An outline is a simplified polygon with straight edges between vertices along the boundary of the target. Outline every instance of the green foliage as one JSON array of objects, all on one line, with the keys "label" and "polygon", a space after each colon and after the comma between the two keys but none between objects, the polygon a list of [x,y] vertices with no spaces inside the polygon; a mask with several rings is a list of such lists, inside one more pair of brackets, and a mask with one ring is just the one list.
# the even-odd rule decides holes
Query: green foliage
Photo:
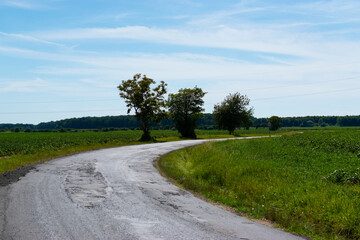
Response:
[{"label": "green foliage", "polygon": [[244,127],[249,128],[252,124],[250,117],[253,113],[253,108],[247,109],[247,107],[250,103],[250,99],[245,95],[241,95],[241,94],[237,92],[234,94],[229,94],[224,100],[224,101],[214,106],[213,117],[214,121],[219,128],[228,130],[229,134],[233,134],[234,130],[238,127]]},{"label": "green foliage", "polygon": [[19,127],[15,127],[11,129],[11,133],[12,132],[18,133],[23,131],[23,129]]},{"label": "green foliage", "polygon": [[[338,126],[346,127],[355,126],[360,126],[360,116],[308,116],[304,117],[283,117],[281,123],[282,127],[310,127],[314,126],[315,127]],[[267,118],[252,118],[255,127],[267,127]]]},{"label": "green foliage", "polygon": [[141,79],[141,74],[135,74],[133,78],[122,82],[118,87],[120,93],[120,97],[124,98],[128,109],[128,114],[133,110],[135,111],[135,115],[138,120],[141,121],[141,129],[143,130],[143,134],[141,138],[142,141],[147,141],[151,139],[150,132],[151,122],[160,122],[160,120],[166,116],[164,108],[165,106],[164,94],[167,92],[166,88],[167,84],[162,81],[159,85],[152,89],[151,90],[151,85],[157,83],[152,79],[148,78],[144,74]]},{"label": "green foliage", "polygon": [[269,118],[268,121],[271,124],[270,129],[274,131],[280,128],[281,126],[281,118],[277,116],[273,116]]},{"label": "green foliage", "polygon": [[329,181],[333,183],[344,184],[360,184],[360,170],[358,167],[357,169],[348,171],[341,169],[337,169],[333,172],[324,178],[324,179]]},{"label": "green foliage", "polygon": [[175,179],[185,187],[201,193],[211,199],[233,207],[255,218],[266,218],[275,222],[290,231],[310,236],[314,239],[360,239],[360,190],[359,186],[360,130],[348,130],[313,131],[276,138],[268,138],[240,141],[231,141],[211,143],[174,152],[161,159],[160,166],[169,176]]},{"label": "green foliage", "polygon": [[204,103],[203,98],[206,93],[207,92],[203,92],[201,88],[195,87],[192,89],[187,88],[183,89],[180,89],[177,94],[169,94],[169,98],[167,104],[172,118],[175,123],[175,126],[182,136],[186,138],[196,138],[195,130],[197,123],[199,117],[202,116],[201,112],[205,110],[202,107]]},{"label": "green foliage", "polygon": [[115,116],[93,117],[89,117],[73,118],[56,121],[46,122],[41,123],[37,125],[33,126],[33,129],[41,130],[46,129],[86,129],[109,128],[113,127],[118,128],[134,128],[138,127],[140,123],[135,116]]}]

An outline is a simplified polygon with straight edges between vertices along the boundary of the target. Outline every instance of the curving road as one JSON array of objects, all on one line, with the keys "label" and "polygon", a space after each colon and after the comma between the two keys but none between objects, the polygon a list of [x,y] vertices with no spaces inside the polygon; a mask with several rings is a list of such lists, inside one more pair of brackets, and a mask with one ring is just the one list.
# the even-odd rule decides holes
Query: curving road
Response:
[{"label": "curving road", "polygon": [[207,239],[246,239],[259,240],[264,239],[289,240],[302,238],[258,224],[218,208],[195,197],[190,193],[176,187],[160,176],[153,164],[154,160],[161,155],[174,150],[204,142],[203,140],[184,141],[130,146],[93,151],[56,159],[38,166],[19,181],[8,186],[0,188],[0,239],[47,239],[87,239]]}]

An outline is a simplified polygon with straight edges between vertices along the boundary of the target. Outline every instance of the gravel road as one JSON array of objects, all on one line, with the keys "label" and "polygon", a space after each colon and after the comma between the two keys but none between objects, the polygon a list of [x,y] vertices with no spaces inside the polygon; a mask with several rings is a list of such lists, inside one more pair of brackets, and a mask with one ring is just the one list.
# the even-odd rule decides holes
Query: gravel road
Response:
[{"label": "gravel road", "polygon": [[129,146],[93,151],[56,159],[38,166],[17,182],[0,188],[0,239],[39,239],[77,239],[131,239],[214,239],[289,240],[302,238],[258,224],[216,207],[195,197],[190,193],[174,186],[161,176],[153,165],[153,161],[161,155],[174,150],[204,142],[203,140],[182,141]]}]

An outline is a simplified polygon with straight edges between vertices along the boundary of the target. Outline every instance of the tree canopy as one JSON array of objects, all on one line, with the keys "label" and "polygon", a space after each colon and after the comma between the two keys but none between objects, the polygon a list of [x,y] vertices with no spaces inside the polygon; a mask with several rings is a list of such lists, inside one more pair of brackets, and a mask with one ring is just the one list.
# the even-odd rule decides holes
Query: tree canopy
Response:
[{"label": "tree canopy", "polygon": [[166,88],[167,84],[165,84],[163,80],[158,86],[151,88],[151,85],[157,83],[152,79],[145,76],[147,75],[135,74],[132,79],[122,81],[118,88],[120,92],[120,97],[124,98],[126,105],[128,109],[127,111],[128,115],[133,109],[135,112],[135,116],[141,123],[140,127],[143,131],[143,134],[141,138],[142,141],[146,141],[151,139],[150,132],[151,122],[160,122],[161,119],[165,117],[166,113],[164,109],[166,104],[164,97],[167,91]]},{"label": "tree canopy", "polygon": [[273,116],[269,118],[268,121],[269,122],[271,123],[270,129],[274,131],[280,128],[281,126],[281,118],[277,116]]},{"label": "tree canopy", "polygon": [[203,98],[206,93],[202,91],[202,89],[196,86],[192,89],[188,88],[180,89],[178,93],[174,94],[169,94],[168,103],[169,111],[173,120],[175,124],[175,128],[179,131],[182,137],[191,138],[196,138],[195,130],[197,123],[198,118],[201,117],[204,110],[202,107],[204,103]]},{"label": "tree canopy", "polygon": [[247,108],[250,102],[250,100],[246,95],[242,95],[237,92],[234,94],[230,94],[220,103],[214,106],[213,119],[216,124],[219,128],[228,130],[229,134],[233,134],[234,130],[238,127],[250,127],[252,123],[250,117],[253,113],[253,108]]}]

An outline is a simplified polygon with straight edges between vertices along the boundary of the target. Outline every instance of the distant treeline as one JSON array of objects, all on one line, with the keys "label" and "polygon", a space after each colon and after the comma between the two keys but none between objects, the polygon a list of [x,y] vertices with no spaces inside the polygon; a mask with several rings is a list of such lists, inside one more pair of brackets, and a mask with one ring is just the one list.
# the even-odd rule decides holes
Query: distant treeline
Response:
[{"label": "distant treeline", "polygon": [[[360,116],[307,116],[305,117],[285,117],[281,118],[282,120],[282,127],[316,127],[337,126],[349,127],[352,126],[360,126]],[[267,126],[267,118],[253,118],[253,126],[262,127]]]},{"label": "distant treeline", "polygon": [[[110,130],[117,129],[123,130],[132,129],[138,129],[139,123],[134,116],[127,116],[115,116],[93,117],[74,118],[56,121],[44,122],[36,125],[30,124],[0,124],[0,129],[5,130],[10,130],[12,129],[17,131],[22,130],[35,130],[42,131],[52,129],[112,129]],[[282,127],[311,127],[318,126],[316,127],[335,126],[360,126],[360,116],[309,116],[305,117],[288,117],[282,118]],[[212,119],[212,114],[204,114],[204,116],[198,120],[198,129],[217,129]],[[173,127],[172,119],[163,119],[160,124],[153,123],[153,129],[172,129]],[[267,127],[267,118],[252,118],[252,127]]]},{"label": "distant treeline", "polygon": [[[112,130],[116,129],[121,130],[136,129],[139,127],[140,123],[134,116],[130,115],[126,115],[124,116],[115,116],[93,117],[87,117],[66,119],[57,121],[45,122],[40,123],[36,125],[30,124],[0,124],[0,129],[10,130],[18,128],[17,131],[20,129],[23,130],[36,130],[40,131],[54,129],[108,129]],[[198,120],[198,125],[199,129],[211,129],[216,128],[212,120],[212,114],[204,114],[204,116]],[[173,129],[173,124],[171,119],[163,119],[160,124],[153,123],[153,129]]]}]

